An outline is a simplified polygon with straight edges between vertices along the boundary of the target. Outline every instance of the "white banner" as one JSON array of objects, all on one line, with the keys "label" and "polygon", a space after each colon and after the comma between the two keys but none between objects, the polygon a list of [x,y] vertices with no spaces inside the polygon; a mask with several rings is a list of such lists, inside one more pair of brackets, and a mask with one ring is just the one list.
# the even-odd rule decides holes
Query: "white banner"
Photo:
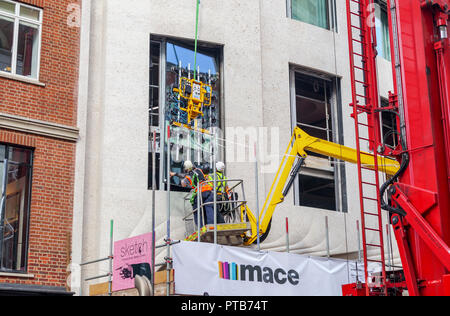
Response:
[{"label": "white banner", "polygon": [[[193,242],[183,242],[173,246],[173,261],[175,273],[175,293],[182,295],[202,295],[206,293],[211,296],[342,296],[342,284],[355,283],[355,262],[350,262],[343,260],[333,260],[325,258],[316,258],[294,254],[274,252],[258,252],[250,249]],[[358,271],[359,276],[364,271]]]}]

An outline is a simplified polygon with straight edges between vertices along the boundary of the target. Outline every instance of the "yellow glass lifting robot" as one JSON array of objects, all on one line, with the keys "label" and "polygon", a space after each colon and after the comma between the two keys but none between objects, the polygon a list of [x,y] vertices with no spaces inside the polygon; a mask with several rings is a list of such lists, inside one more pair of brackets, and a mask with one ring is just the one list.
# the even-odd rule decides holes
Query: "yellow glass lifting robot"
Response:
[{"label": "yellow glass lifting robot", "polygon": [[174,88],[174,92],[179,92],[180,98],[187,100],[187,108],[180,107],[180,110],[187,112],[187,121],[189,125],[193,119],[194,120],[197,119],[200,115],[203,116],[203,107],[207,107],[211,105],[212,95],[212,86],[204,83],[198,80],[186,78],[187,77],[180,77],[179,82],[178,88]]}]

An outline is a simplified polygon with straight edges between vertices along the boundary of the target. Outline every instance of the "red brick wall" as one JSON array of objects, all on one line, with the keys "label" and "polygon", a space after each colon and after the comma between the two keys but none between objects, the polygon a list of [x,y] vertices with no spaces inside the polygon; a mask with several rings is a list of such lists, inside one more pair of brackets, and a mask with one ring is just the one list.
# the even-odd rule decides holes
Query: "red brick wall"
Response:
[{"label": "red brick wall", "polygon": [[66,286],[67,270],[70,258],[72,222],[75,144],[73,143],[44,137],[25,134],[0,129],[0,142],[30,147],[34,148],[33,172],[30,214],[28,261],[28,273],[35,276],[29,279],[0,277],[0,282],[29,284],[62,287]]},{"label": "red brick wall", "polygon": [[[0,277],[0,283],[17,283],[37,285],[65,287],[68,274],[67,269],[70,259],[73,205],[73,193],[76,143],[48,137],[18,132],[12,130],[0,129],[0,142],[34,148],[33,172],[30,216],[28,262],[28,273],[34,275],[34,278]],[[45,87],[35,85],[11,79],[0,77],[0,112],[45,121],[76,127],[76,118],[78,75],[79,28],[71,28],[67,26],[68,4],[81,2],[74,0],[25,0],[19,1],[43,8],[43,22],[39,81],[45,84]]]},{"label": "red brick wall", "polygon": [[76,117],[79,39],[79,28],[67,26],[67,19],[68,15],[67,8],[68,4],[80,2],[73,0],[25,0],[21,2],[38,6],[43,9],[43,18],[40,69],[39,81],[47,85],[43,87],[8,79],[0,78],[0,112],[72,126],[76,126]]}]

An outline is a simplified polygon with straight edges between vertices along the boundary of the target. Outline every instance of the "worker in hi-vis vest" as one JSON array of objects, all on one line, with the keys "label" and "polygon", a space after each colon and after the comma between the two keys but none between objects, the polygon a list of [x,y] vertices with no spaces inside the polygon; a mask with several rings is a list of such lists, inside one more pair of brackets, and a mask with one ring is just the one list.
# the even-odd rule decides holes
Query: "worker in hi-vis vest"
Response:
[{"label": "worker in hi-vis vest", "polygon": [[[206,177],[201,169],[195,167],[191,161],[185,161],[184,168],[185,174],[170,172],[171,177],[176,176],[180,178],[182,187],[192,189],[192,194],[190,200],[194,213],[194,221],[197,226],[198,217],[197,212],[198,202],[198,190],[201,186],[201,201],[203,205],[206,204],[201,213],[201,224],[214,224],[214,207],[213,203],[214,201],[213,186],[206,182]],[[225,222],[220,212],[217,212],[217,223],[220,224]],[[203,218],[206,214],[206,220]]]},{"label": "worker in hi-vis vest", "polygon": [[[228,186],[228,180],[225,174],[225,164],[221,161],[216,163],[215,169],[216,175],[216,187],[217,201],[221,202],[233,200],[237,198],[233,192],[231,192]],[[220,213],[224,216],[228,214],[232,209],[233,204],[225,203],[220,203],[218,208]],[[214,174],[208,176],[210,182],[214,184]]]},{"label": "worker in hi-vis vest", "polygon": [[[227,182],[227,178],[226,178],[224,173],[225,169],[225,164],[222,162],[217,162],[215,167],[216,177],[216,191],[218,196],[225,196],[227,193],[228,189]],[[214,174],[208,176],[210,182],[213,183],[214,179]]]}]

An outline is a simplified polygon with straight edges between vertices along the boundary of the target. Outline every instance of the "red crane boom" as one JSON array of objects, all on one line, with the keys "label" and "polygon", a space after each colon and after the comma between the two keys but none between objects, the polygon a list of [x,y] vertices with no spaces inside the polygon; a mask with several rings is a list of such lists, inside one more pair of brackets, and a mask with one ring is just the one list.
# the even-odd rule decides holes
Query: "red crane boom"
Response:
[{"label": "red crane boom", "polygon": [[[448,31],[450,0],[387,0],[390,32],[394,81],[394,90],[391,94],[389,108],[379,108],[377,84],[373,78],[376,53],[375,23],[371,14],[367,14],[374,6],[374,0],[347,0],[348,6],[349,34],[352,74],[354,116],[358,135],[360,124],[359,117],[364,111],[368,118],[367,124],[370,147],[375,153],[384,154],[380,149],[385,148],[380,136],[379,113],[383,111],[395,111],[398,115],[400,145],[393,153],[401,163],[400,172],[380,187],[378,200],[382,209],[389,211],[401,258],[405,277],[404,285],[410,295],[434,296],[439,295],[450,295],[450,110],[450,45]],[[383,271],[382,281],[383,291],[376,291],[366,285],[366,292],[358,291],[356,285],[344,287],[344,295],[383,295],[388,293],[389,284]],[[362,61],[362,80],[355,77],[355,57],[359,54]],[[361,51],[355,53],[355,32],[361,36]],[[354,24],[354,14],[359,14],[367,23]],[[363,82],[364,92],[357,86],[359,82]],[[364,205],[361,211],[364,217]],[[360,184],[364,181],[360,176]]]}]

